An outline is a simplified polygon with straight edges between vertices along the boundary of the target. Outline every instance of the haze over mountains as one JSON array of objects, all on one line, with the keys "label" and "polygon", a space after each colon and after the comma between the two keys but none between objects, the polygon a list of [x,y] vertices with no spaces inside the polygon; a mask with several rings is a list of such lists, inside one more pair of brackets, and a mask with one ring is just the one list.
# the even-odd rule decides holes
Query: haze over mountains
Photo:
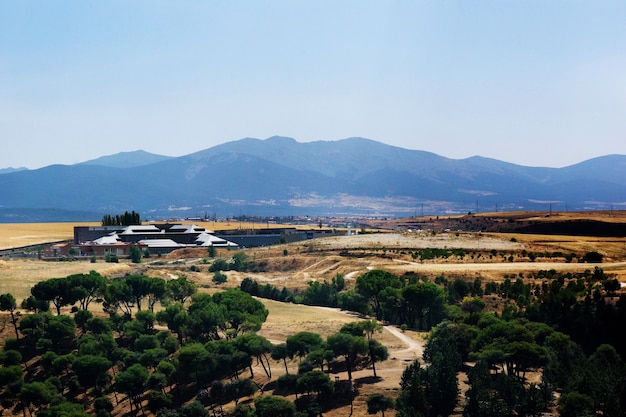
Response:
[{"label": "haze over mountains", "polygon": [[0,222],[100,220],[102,214],[136,210],[146,219],[163,219],[173,217],[260,215],[357,215],[402,216],[425,213],[437,214],[482,211],[540,209],[569,210],[623,208],[626,203],[626,155],[611,155],[592,159],[564,168],[527,167],[481,157],[456,160],[423,151],[408,150],[361,138],[300,143],[291,138],[273,137],[265,140],[247,138],[227,143],[181,157],[168,157],[141,151],[120,153],[73,165],[53,165],[35,170],[22,170],[0,174]]}]

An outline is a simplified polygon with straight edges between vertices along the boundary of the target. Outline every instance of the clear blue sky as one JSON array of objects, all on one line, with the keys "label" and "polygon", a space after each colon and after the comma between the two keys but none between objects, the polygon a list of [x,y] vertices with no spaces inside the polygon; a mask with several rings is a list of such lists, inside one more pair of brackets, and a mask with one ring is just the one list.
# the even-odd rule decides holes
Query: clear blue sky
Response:
[{"label": "clear blue sky", "polygon": [[0,2],[0,166],[36,168],[56,163],[70,164],[114,153],[140,149],[159,154],[179,156],[245,137],[289,136],[303,142],[360,136],[400,147],[430,151],[453,159],[479,155],[525,165],[561,167],[604,154],[626,154],[626,1],[497,0],[367,1],[233,1],[89,0],[26,1],[8,0]]}]

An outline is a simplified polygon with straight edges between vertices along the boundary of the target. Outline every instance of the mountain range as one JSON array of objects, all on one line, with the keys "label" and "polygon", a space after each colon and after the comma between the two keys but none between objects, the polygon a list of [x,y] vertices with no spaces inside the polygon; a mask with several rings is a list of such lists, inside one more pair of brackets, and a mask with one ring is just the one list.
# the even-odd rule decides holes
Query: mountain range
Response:
[{"label": "mountain range", "polygon": [[476,156],[464,159],[451,159],[429,152],[405,149],[362,138],[302,143],[290,138],[276,136],[264,140],[249,138],[233,141],[180,157],[169,157],[141,151],[120,153],[73,165],[53,165],[35,170],[19,170],[0,174],[0,222],[100,220],[102,215],[134,210],[142,214],[142,219],[161,219],[174,217],[227,216],[310,215],[318,216],[347,215],[405,216],[422,213],[438,214],[483,211],[522,210],[577,210],[619,208],[626,202],[626,155],[611,155],[592,159],[563,168],[528,167]]}]

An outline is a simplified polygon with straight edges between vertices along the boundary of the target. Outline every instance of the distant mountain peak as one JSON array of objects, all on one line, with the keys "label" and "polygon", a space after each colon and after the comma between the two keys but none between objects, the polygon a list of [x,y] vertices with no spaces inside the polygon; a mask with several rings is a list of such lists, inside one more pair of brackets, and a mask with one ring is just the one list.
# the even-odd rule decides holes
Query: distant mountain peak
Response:
[{"label": "distant mountain peak", "polygon": [[116,154],[99,157],[99,158],[83,162],[78,165],[88,165],[101,166],[113,168],[130,168],[148,165],[170,159],[172,157],[150,153],[143,150],[137,150],[135,151],[121,152]]},{"label": "distant mountain peak", "polygon": [[6,167],[8,168],[0,168],[0,175],[2,174],[6,174],[16,172],[28,170],[27,168],[23,167],[16,168],[10,167]]}]

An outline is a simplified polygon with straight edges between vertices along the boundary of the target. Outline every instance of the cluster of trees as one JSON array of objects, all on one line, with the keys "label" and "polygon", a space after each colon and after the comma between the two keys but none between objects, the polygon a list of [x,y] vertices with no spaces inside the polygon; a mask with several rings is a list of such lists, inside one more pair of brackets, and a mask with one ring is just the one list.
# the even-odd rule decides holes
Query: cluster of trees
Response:
[{"label": "cluster of trees", "polygon": [[[626,319],[626,296],[615,296],[620,283],[597,267],[580,273],[559,273],[555,270],[539,271],[528,276],[505,276],[502,282],[489,282],[483,287],[481,280],[447,279],[441,275],[432,282],[410,274],[399,277],[384,271],[373,270],[359,277],[353,290],[339,292],[336,296],[337,304],[345,308],[375,315],[378,319],[407,324],[418,329],[431,329],[424,357],[425,368],[414,362],[403,375],[400,394],[395,404],[399,416],[449,415],[456,406],[463,406],[465,416],[538,415],[555,404],[554,391],[562,393],[557,403],[560,413],[565,416],[601,414],[611,416],[622,415],[626,408],[626,369],[622,359],[626,353],[626,344],[619,330]],[[287,299],[285,292],[269,285],[259,285],[250,279],[241,286],[259,295]],[[457,372],[467,371],[470,386],[464,402],[458,403]],[[372,411],[390,408],[390,402],[379,397],[372,399]],[[542,376],[539,382],[529,383],[526,376],[532,371]],[[500,313],[485,312],[486,298],[496,307]],[[331,283],[316,283],[308,288],[333,288]],[[296,302],[304,300],[301,294],[295,297]]]},{"label": "cluster of trees", "polygon": [[[137,275],[107,280],[95,272],[42,281],[33,288],[31,296],[23,304],[33,312],[19,317],[12,315],[16,338],[7,340],[0,356],[0,405],[37,417],[86,416],[109,416],[116,406],[125,401],[132,412],[145,412],[144,407],[162,417],[207,415],[206,407],[220,410],[223,404],[254,394],[260,387],[254,383],[254,363],[260,364],[269,379],[272,375],[272,360],[284,363],[287,374],[276,382],[276,392],[301,394],[303,400],[295,404],[283,398],[264,395],[255,400],[254,408],[240,406],[235,414],[259,417],[279,415],[311,415],[327,407],[335,391],[335,384],[326,373],[332,368],[346,370],[350,382],[354,368],[370,363],[376,377],[376,363],[388,358],[387,349],[372,337],[382,328],[376,321],[370,320],[346,324],[339,332],[324,339],[316,333],[300,332],[289,337],[285,343],[274,345],[257,333],[267,316],[267,311],[261,303],[242,291],[233,289],[211,295],[196,292],[196,287],[184,278],[168,281]],[[17,303],[11,294],[1,294],[0,308],[13,313]],[[299,373],[291,376],[286,360],[299,358]],[[101,303],[108,317],[93,316],[93,303]],[[164,306],[156,314],[154,306],[158,301]],[[70,313],[62,314],[65,306],[73,306]],[[158,330],[157,323],[167,326],[167,330]],[[196,401],[183,407],[194,396]],[[51,303],[56,314],[49,311]]]},{"label": "cluster of trees", "polygon": [[118,215],[104,215],[101,222],[102,226],[120,226],[141,225],[141,221],[140,214],[133,210],[129,213],[127,210],[124,214]]},{"label": "cluster of trees", "polygon": [[[372,414],[395,407],[399,416],[445,416],[461,406],[465,416],[539,415],[555,403],[554,391],[561,392],[557,404],[562,416],[604,415],[621,416],[626,409],[626,369],[623,361],[626,345],[619,331],[626,317],[626,296],[616,297],[616,280],[599,268],[574,275],[542,270],[529,276],[506,276],[501,283],[490,282],[483,287],[481,280],[435,278],[434,283],[413,274],[397,275],[374,269],[357,278],[355,288],[346,290],[343,276],[337,275],[330,282],[312,283],[301,294],[244,279],[240,289],[208,294],[197,293],[195,285],[184,278],[167,281],[138,274],[109,280],[94,272],[43,281],[35,285],[21,306],[33,313],[21,317],[14,312],[18,304],[11,294],[0,294],[0,310],[8,311],[16,339],[8,339],[0,356],[0,405],[43,417],[96,415],[105,417],[123,400],[135,411],[145,406],[162,417],[205,415],[207,407],[220,410],[223,404],[266,389],[253,383],[253,362],[261,366],[268,378],[272,378],[271,359],[284,364],[287,374],[276,381],[274,394],[294,394],[303,396],[295,404],[280,397],[262,395],[255,400],[254,407],[238,406],[236,416],[315,415],[325,409],[333,395],[352,395],[328,378],[328,371],[345,371],[349,382],[358,366],[371,366],[375,378],[377,362],[387,359],[387,349],[373,338],[380,326],[375,319],[352,323],[324,339],[316,333],[298,332],[277,346],[257,334],[267,316],[267,310],[251,295],[323,305],[330,305],[370,314],[378,319],[430,331],[423,359],[427,367],[415,362],[404,371],[397,401],[378,394],[366,400]],[[463,402],[458,399],[457,373],[467,371],[469,388]],[[298,358],[298,374],[291,374],[286,360]],[[94,317],[93,304],[101,304],[108,317]],[[486,296],[493,307],[495,299],[498,313],[484,311]],[[529,384],[527,377],[530,371],[540,375],[542,380]],[[246,265],[245,256],[232,264]],[[70,314],[60,314],[67,306],[72,306]],[[181,407],[195,396],[196,403]],[[168,327],[159,331],[156,323]]]},{"label": "cluster of trees", "polygon": [[[285,288],[281,290],[270,284],[261,285],[249,278],[243,279],[239,289],[252,295],[283,301],[323,306],[336,307],[364,314],[373,314],[377,319],[421,330],[428,330],[446,317],[446,300],[449,293],[453,293],[455,301],[460,301],[465,292],[460,295],[453,284],[449,290],[444,286],[430,283],[415,275],[409,274],[399,277],[388,272],[380,270],[372,270],[357,278],[355,289],[345,290],[345,278],[339,273],[330,281],[321,282],[309,281],[307,289],[300,293]],[[458,280],[461,284],[466,285],[465,280]],[[470,292],[470,286],[466,292]]]}]

